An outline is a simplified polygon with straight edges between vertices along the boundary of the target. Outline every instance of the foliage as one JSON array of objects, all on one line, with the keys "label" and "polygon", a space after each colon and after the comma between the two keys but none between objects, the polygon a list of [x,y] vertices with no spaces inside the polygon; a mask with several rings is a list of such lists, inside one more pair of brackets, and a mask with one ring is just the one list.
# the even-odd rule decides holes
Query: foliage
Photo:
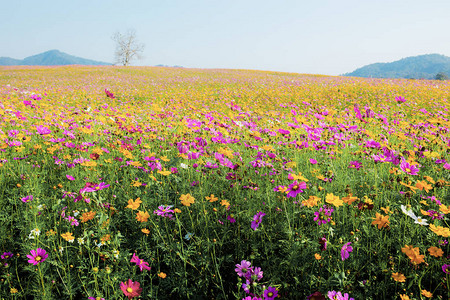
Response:
[{"label": "foliage", "polygon": [[421,299],[432,293],[433,300],[449,298],[449,208],[450,204],[449,121],[448,117],[450,82],[395,80],[374,80],[238,70],[195,70],[159,68],[84,67],[0,69],[0,206],[0,299],[86,299],[96,297],[107,299],[241,299],[252,293],[263,298],[305,299],[309,296],[346,294],[355,299]]}]

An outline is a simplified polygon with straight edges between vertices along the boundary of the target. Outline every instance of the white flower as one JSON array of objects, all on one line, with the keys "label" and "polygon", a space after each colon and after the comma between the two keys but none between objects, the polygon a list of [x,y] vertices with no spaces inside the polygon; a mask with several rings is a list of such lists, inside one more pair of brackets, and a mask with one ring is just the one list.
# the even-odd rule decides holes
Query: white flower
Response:
[{"label": "white flower", "polygon": [[417,216],[413,213],[411,209],[408,210],[404,205],[401,205],[401,209],[404,214],[414,219],[415,220],[417,220]]},{"label": "white flower", "polygon": [[83,245],[85,243],[84,238],[77,238],[78,243],[81,245]]},{"label": "white flower", "polygon": [[181,168],[186,169],[188,168],[188,165],[183,163],[181,163],[180,166]]},{"label": "white flower", "polygon": [[422,219],[421,217],[417,217],[416,216],[415,221],[414,223],[427,226],[430,224],[428,224],[426,219]]},{"label": "white flower", "polygon": [[37,236],[39,236],[41,231],[37,228],[36,228],[32,230],[31,231],[29,235],[29,239],[33,239]]}]

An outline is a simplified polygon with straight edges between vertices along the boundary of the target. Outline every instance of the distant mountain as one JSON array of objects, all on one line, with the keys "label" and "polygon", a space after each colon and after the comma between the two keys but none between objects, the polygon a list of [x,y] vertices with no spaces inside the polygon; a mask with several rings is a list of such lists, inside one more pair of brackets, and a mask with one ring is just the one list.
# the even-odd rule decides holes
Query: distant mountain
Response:
[{"label": "distant mountain", "polygon": [[15,59],[7,57],[0,57],[0,65],[4,66],[19,65],[25,65],[29,66],[33,65],[44,66],[67,65],[112,65],[109,63],[91,60],[74,56],[61,52],[57,50],[50,50],[50,51],[27,57],[22,60]]},{"label": "distant mountain", "polygon": [[160,64],[154,66],[157,67],[162,67],[177,68],[185,68],[182,66],[176,65],[172,66]]},{"label": "distant mountain", "polygon": [[437,54],[428,54],[426,55],[422,55],[404,58],[400,60],[389,63],[375,63],[360,68],[350,73],[343,74],[343,76],[365,77],[382,78],[395,78],[434,79],[436,75],[441,72],[450,77],[450,57]]}]

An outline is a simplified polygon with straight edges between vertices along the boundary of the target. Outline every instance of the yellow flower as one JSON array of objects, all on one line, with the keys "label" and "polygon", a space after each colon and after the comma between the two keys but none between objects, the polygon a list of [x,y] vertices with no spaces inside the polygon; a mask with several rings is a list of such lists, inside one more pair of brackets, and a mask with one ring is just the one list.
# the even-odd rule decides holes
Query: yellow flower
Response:
[{"label": "yellow flower", "polygon": [[71,232],[68,232],[61,234],[61,237],[67,241],[69,242],[73,242],[75,238],[74,237],[72,233]]},{"label": "yellow flower", "polygon": [[424,296],[428,298],[432,298],[433,294],[430,292],[424,289],[425,290],[421,290],[421,294]]},{"label": "yellow flower", "polygon": [[431,255],[436,257],[440,257],[442,256],[444,252],[439,248],[433,246],[429,248],[428,249],[428,250],[430,254]]},{"label": "yellow flower", "polygon": [[336,196],[332,193],[328,193],[326,197],[326,202],[335,206],[338,207],[343,205],[343,202],[340,198],[339,200],[339,196]]},{"label": "yellow flower", "polygon": [[405,294],[401,294],[400,297],[401,300],[411,300],[409,296]]},{"label": "yellow flower", "polygon": [[167,176],[171,174],[172,174],[171,171],[164,170],[162,171],[158,170],[157,173],[163,175],[163,176]]},{"label": "yellow flower", "polygon": [[181,213],[182,212],[179,208],[175,208],[174,211],[176,213]]},{"label": "yellow flower", "polygon": [[88,162],[84,162],[80,165],[88,167],[93,167],[97,166],[97,163],[94,161],[86,161]]},{"label": "yellow flower", "polygon": [[179,199],[181,200],[182,205],[186,206],[190,206],[191,204],[195,203],[195,198],[188,193],[189,194],[182,194]]},{"label": "yellow flower", "polygon": [[138,209],[140,205],[143,202],[139,199],[141,198],[137,198],[137,199],[133,201],[133,199],[129,199],[128,202],[128,206],[127,204],[126,208],[130,208],[130,209],[134,210]]},{"label": "yellow flower", "polygon": [[450,212],[450,206],[447,206],[442,204],[442,205],[439,206],[439,210],[443,213],[445,214],[449,214]]},{"label": "yellow flower", "polygon": [[10,291],[11,295],[12,294],[18,293],[18,290],[15,288],[11,288]]},{"label": "yellow flower", "polygon": [[161,273],[158,273],[158,276],[163,279],[167,277],[167,274],[163,272],[159,272]]},{"label": "yellow flower", "polygon": [[395,281],[400,282],[404,282],[406,281],[406,277],[401,273],[400,273],[396,272],[398,273],[392,273],[392,277]]},{"label": "yellow flower", "polygon": [[316,253],[314,255],[316,260],[320,260],[322,258],[320,254]]},{"label": "yellow flower", "polygon": [[140,211],[136,213],[136,217],[137,221],[142,222],[147,222],[150,215],[149,216],[148,212],[147,212]]},{"label": "yellow flower", "polygon": [[378,213],[376,213],[376,218],[372,218],[375,220],[370,224],[375,225],[377,225],[378,229],[385,228],[390,224],[389,218],[388,214],[387,216],[384,216]]},{"label": "yellow flower", "polygon": [[204,197],[208,200],[210,201],[208,202],[213,202],[218,201],[218,198],[215,197],[214,194],[210,194],[212,195],[208,197],[209,196]]},{"label": "yellow flower", "polygon": [[142,231],[142,232],[147,235],[150,233],[150,230],[146,228],[144,228],[140,230]]},{"label": "yellow flower", "polygon": [[440,226],[435,226],[434,224],[430,224],[429,228],[436,234],[440,236],[447,237],[449,237],[450,235],[450,229]]},{"label": "yellow flower", "polygon": [[168,156],[161,156],[160,159],[165,162],[167,162],[171,160],[166,157]]}]

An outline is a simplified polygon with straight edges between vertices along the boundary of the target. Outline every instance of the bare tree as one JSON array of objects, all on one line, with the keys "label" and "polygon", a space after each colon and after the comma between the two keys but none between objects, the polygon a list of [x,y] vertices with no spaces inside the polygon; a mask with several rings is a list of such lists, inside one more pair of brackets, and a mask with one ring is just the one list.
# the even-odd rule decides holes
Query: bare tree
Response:
[{"label": "bare tree", "polygon": [[129,29],[125,34],[119,33],[121,32],[117,32],[111,37],[116,43],[115,57],[116,63],[126,66],[130,64],[130,62],[136,58],[139,59],[143,59],[141,54],[143,51],[145,46],[137,41],[136,33],[134,29]]}]

